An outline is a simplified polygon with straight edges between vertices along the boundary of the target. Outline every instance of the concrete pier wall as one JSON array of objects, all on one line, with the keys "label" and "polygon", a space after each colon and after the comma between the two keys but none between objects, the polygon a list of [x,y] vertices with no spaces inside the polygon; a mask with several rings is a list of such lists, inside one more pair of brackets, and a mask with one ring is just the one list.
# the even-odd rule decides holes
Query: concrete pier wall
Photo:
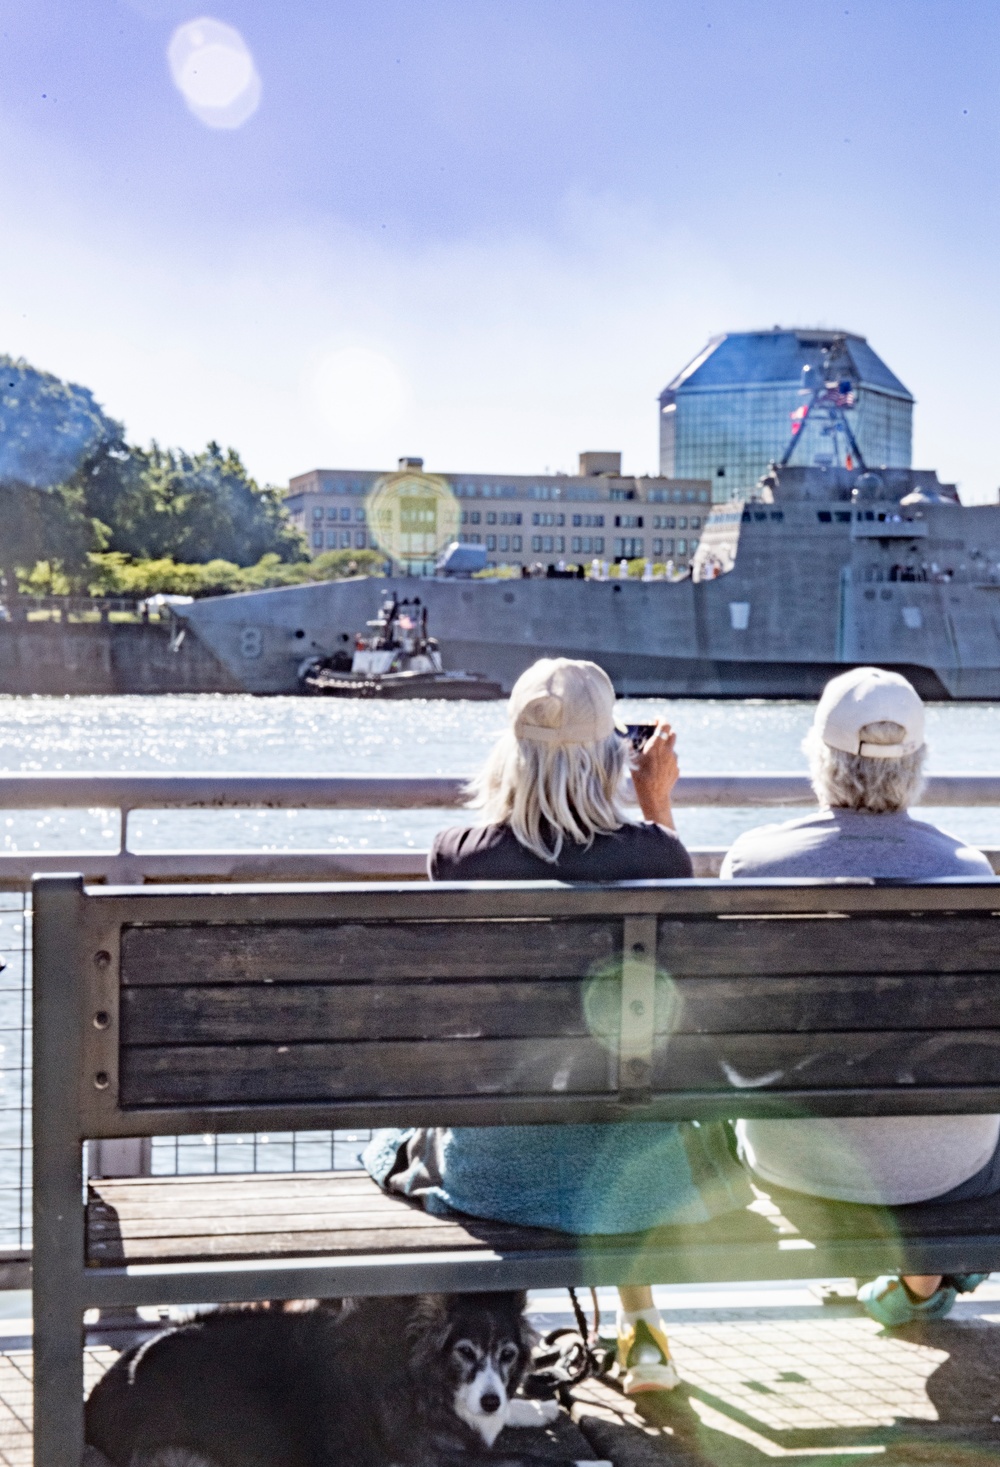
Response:
[{"label": "concrete pier wall", "polygon": [[0,624],[0,694],[78,694],[223,692],[240,691],[234,680],[210,650],[188,631],[177,651],[171,651],[169,628],[155,623],[81,623],[30,622]]}]

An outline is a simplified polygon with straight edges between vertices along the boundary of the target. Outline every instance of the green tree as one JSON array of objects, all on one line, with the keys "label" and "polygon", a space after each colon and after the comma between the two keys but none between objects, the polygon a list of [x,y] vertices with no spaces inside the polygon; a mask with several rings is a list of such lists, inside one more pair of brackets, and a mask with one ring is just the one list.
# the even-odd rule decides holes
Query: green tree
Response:
[{"label": "green tree", "polygon": [[14,617],[20,614],[18,571],[28,572],[39,561],[49,561],[72,579],[86,573],[88,552],[98,551],[107,544],[108,532],[91,514],[81,487],[68,483],[82,459],[121,439],[122,427],[102,411],[89,390],[33,368],[22,360],[0,355],[0,512],[3,534],[0,538],[0,563],[9,611]]},{"label": "green tree", "polygon": [[145,553],[164,555],[193,563],[222,558],[244,566],[255,564],[262,556],[272,552],[287,560],[303,559],[305,552],[301,536],[289,522],[280,490],[269,487],[261,488],[248,473],[236,449],[223,450],[212,441],[202,453],[195,455],[162,449],[154,443],[144,456],[143,484],[148,500],[145,518],[140,521],[148,541]]}]

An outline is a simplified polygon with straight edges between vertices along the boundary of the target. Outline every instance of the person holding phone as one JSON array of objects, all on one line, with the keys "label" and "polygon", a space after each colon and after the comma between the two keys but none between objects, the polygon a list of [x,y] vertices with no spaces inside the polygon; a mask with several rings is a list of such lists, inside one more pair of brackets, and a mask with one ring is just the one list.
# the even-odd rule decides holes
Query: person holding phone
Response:
[{"label": "person holding phone", "polygon": [[[429,859],[430,880],[559,880],[588,882],[691,877],[692,860],[674,830],[671,795],[678,776],[676,738],[666,718],[629,735],[615,725],[614,690],[606,673],[593,662],[560,658],[539,660],[517,680],[508,703],[509,723],[469,790],[470,803],[479,810],[482,824],[445,829],[435,838]],[[421,1129],[376,1133],[363,1161],[380,1185],[421,1201],[430,1212],[457,1212],[582,1235],[643,1232],[666,1223],[697,1223],[753,1200],[745,1174],[729,1154],[723,1127],[685,1122]],[[622,1289],[617,1362],[625,1393],[670,1389],[678,1382],[660,1317],[645,1289]],[[629,771],[644,820],[633,819],[624,809],[623,784]]]}]

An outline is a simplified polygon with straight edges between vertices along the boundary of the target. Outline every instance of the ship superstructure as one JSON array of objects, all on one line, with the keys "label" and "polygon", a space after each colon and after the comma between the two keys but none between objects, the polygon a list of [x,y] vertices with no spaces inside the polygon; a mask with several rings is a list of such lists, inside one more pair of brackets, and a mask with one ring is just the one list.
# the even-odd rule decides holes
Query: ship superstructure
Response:
[{"label": "ship superstructure", "polygon": [[[813,696],[833,673],[847,665],[869,662],[902,669],[929,698],[1000,698],[1000,505],[961,506],[956,491],[931,471],[791,465],[771,467],[750,501],[715,507],[702,539],[718,548],[720,564],[704,576],[677,581],[541,579],[414,580],[435,628],[445,668],[477,668],[508,690],[521,671],[540,655],[582,656],[601,662],[621,693],[715,696]],[[384,579],[357,579],[207,599],[176,612],[248,692],[294,692],[304,658],[332,656],[377,612],[388,586]]]}]

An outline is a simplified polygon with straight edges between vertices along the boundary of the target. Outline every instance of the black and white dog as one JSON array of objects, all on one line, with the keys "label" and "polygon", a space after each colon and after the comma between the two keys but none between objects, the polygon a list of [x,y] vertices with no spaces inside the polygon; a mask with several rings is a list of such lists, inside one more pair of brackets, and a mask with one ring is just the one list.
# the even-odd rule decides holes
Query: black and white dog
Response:
[{"label": "black and white dog", "polygon": [[525,1296],[517,1293],[349,1300],[310,1309],[272,1307],[218,1310],[170,1330],[123,1354],[94,1388],[86,1407],[86,1439],[95,1465],[105,1456],[116,1467],[435,1467],[507,1467],[532,1461],[529,1455],[489,1452],[504,1425],[538,1425],[555,1417],[555,1404],[513,1399],[529,1362],[533,1334],[523,1315]]}]

